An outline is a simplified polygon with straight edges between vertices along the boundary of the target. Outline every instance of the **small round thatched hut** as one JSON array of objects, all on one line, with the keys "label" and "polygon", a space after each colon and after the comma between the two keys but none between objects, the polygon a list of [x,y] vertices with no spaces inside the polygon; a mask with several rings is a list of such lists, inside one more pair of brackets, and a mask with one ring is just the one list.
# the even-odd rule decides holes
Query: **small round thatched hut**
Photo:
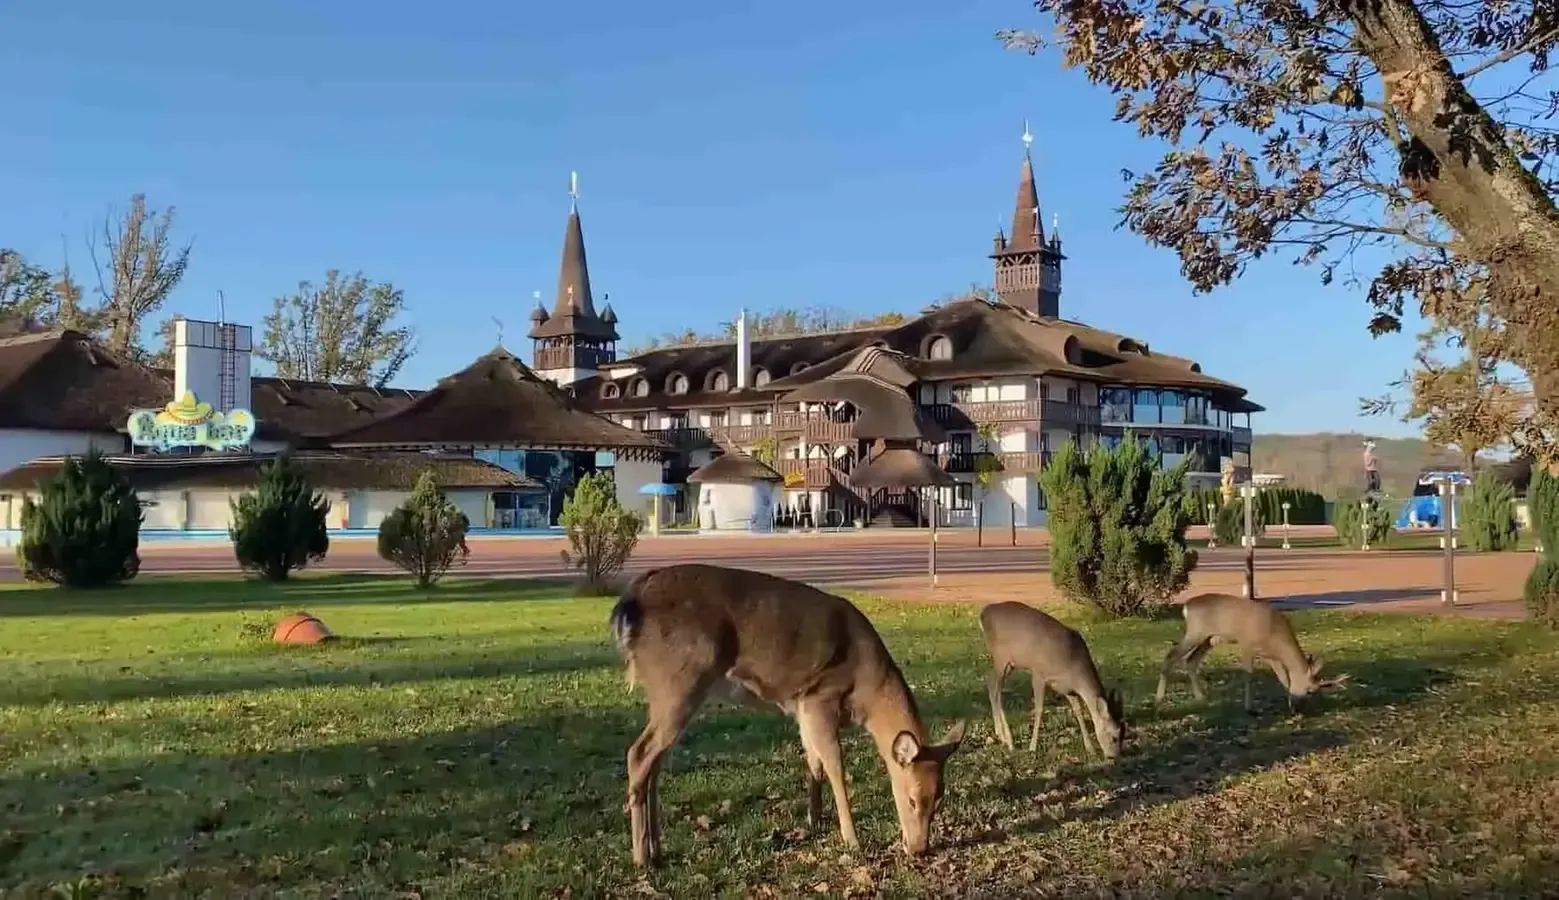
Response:
[{"label": "small round thatched hut", "polygon": [[688,475],[688,482],[699,486],[698,510],[700,530],[769,531],[773,524],[774,493],[783,480],[775,470],[753,457],[739,453],[726,453]]}]

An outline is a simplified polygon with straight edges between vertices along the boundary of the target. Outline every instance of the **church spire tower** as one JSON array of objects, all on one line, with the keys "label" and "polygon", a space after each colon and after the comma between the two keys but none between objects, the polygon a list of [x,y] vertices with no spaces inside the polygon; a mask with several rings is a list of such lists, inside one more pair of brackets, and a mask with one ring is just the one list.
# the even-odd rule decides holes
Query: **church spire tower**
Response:
[{"label": "church spire tower", "polygon": [[594,306],[584,241],[578,207],[578,173],[570,173],[570,191],[571,207],[566,226],[556,295],[552,310],[548,312],[538,299],[531,316],[532,327],[529,334],[533,341],[533,367],[539,375],[562,386],[593,376],[602,366],[615,361],[618,336],[615,326],[617,319],[608,302],[599,314]]},{"label": "church spire tower", "polygon": [[1024,153],[1010,235],[998,233],[992,258],[995,263],[995,291],[1004,303],[1044,316],[1059,317],[1061,251],[1058,232],[1046,240],[1031,155],[1033,136],[1026,121],[1023,135]]}]

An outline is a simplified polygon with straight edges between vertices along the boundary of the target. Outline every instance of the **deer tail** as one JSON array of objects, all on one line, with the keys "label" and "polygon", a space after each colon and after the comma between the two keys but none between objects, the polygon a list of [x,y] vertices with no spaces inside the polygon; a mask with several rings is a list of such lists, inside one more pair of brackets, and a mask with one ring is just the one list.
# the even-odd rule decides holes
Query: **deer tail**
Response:
[{"label": "deer tail", "polygon": [[624,590],[609,614],[608,624],[614,640],[625,662],[627,689],[631,692],[638,682],[634,657],[634,645],[643,625],[644,611],[640,598],[644,584],[658,570],[650,570],[634,578]]}]

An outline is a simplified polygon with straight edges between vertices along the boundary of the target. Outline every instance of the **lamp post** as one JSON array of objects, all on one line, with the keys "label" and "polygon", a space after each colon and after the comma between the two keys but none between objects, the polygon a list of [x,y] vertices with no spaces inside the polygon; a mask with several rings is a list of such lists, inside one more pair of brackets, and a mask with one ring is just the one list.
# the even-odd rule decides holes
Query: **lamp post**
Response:
[{"label": "lamp post", "polygon": [[1209,530],[1208,541],[1208,548],[1211,549],[1217,547],[1215,526],[1216,520],[1216,507],[1214,503],[1210,502],[1206,504],[1207,516],[1207,526]]},{"label": "lamp post", "polygon": [[1289,519],[1290,501],[1284,501],[1281,505],[1283,520],[1284,539],[1282,547],[1285,551],[1291,549],[1290,538],[1290,524]]},{"label": "lamp post", "polygon": [[1254,531],[1253,509],[1256,487],[1252,484],[1248,483],[1240,487],[1244,505],[1244,524],[1242,540],[1245,550],[1244,582],[1243,593],[1246,598],[1255,599],[1254,570],[1254,553],[1256,541]]},{"label": "lamp post", "polygon": [[1369,500],[1366,498],[1360,500],[1361,518],[1361,528],[1362,544],[1361,549],[1367,552],[1370,548],[1369,541],[1370,529],[1371,529]]},{"label": "lamp post", "polygon": [[1446,606],[1455,606],[1457,601],[1457,593],[1455,585],[1454,560],[1456,545],[1454,514],[1456,491],[1456,481],[1449,479],[1439,481],[1438,490],[1441,499],[1443,535],[1440,540],[1444,554],[1444,574],[1445,584],[1442,592],[1442,604]]}]

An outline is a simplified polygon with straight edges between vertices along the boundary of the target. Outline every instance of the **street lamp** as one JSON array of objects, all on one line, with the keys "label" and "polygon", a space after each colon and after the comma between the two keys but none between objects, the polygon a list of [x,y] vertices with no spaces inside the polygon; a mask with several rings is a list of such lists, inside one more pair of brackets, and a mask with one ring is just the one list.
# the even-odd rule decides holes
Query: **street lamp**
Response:
[{"label": "street lamp", "polygon": [[1290,524],[1289,520],[1290,502],[1285,500],[1281,505],[1283,521],[1284,538],[1282,548],[1286,550],[1291,549],[1290,539]]}]

